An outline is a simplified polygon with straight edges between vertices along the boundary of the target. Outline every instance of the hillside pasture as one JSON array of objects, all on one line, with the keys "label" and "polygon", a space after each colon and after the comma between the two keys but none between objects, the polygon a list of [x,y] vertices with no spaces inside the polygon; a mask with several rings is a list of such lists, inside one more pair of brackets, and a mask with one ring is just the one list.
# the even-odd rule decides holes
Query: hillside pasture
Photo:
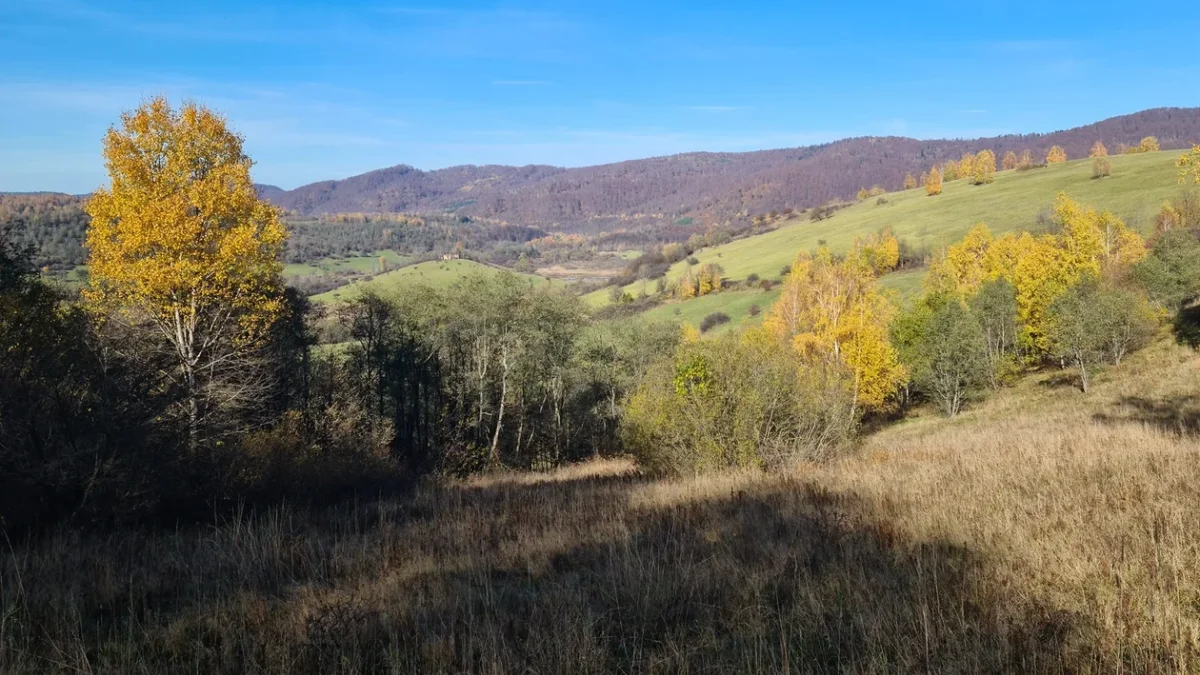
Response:
[{"label": "hillside pasture", "polygon": [[[407,286],[424,285],[443,289],[468,275],[477,273],[492,274],[499,273],[502,269],[469,260],[460,259],[445,261],[429,261],[408,266],[375,276],[369,280],[359,281],[338,289],[311,297],[314,302],[328,303],[351,300],[368,287],[382,294],[390,293]],[[536,286],[548,285],[558,283],[536,275],[512,273]]]},{"label": "hillside pasture", "polygon": [[1035,374],[952,421],[931,414],[883,429],[828,463],[796,465],[777,474],[750,472],[668,478],[643,475],[629,460],[609,459],[543,473],[508,473],[423,485],[413,494],[319,511],[282,507],[174,531],[93,535],[67,530],[30,542],[15,542],[0,560],[0,607],[8,607],[0,638],[0,669],[5,672],[508,673],[958,673],[1190,673],[1200,661],[1200,458],[1194,385],[1200,362],[1195,354],[1165,341],[1131,359],[1084,396],[1061,384],[1057,369]]},{"label": "hillside pasture", "polygon": [[[1174,163],[1178,150],[1154,153],[1111,156],[1112,176],[1093,180],[1090,160],[1084,159],[1023,171],[1000,171],[991,185],[973,186],[963,179],[946,183],[943,194],[929,198],[921,188],[884,195],[887,202],[878,206],[873,198],[839,211],[826,220],[811,223],[806,216],[789,219],[772,231],[695,252],[698,262],[720,264],[729,280],[741,280],[754,273],[764,278],[779,278],[781,270],[792,262],[799,251],[816,249],[822,242],[837,254],[847,251],[855,238],[888,227],[915,249],[935,250],[954,243],[981,221],[996,233],[1039,229],[1039,215],[1047,212],[1058,192],[1065,192],[1083,204],[1112,211],[1145,234],[1153,228],[1153,218],[1164,201],[1179,194]],[[585,295],[585,301],[594,307],[609,303],[609,288]],[[666,278],[674,280],[683,275],[686,260],[671,266]],[[905,283],[911,288],[920,282],[905,276]],[[635,296],[639,282],[624,288]]]}]

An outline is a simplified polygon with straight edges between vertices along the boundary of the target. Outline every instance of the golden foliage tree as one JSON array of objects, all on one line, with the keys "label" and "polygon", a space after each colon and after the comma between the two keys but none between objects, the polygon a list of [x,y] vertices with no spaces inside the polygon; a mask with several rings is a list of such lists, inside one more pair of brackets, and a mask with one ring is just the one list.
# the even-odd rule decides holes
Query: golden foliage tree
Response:
[{"label": "golden foliage tree", "polygon": [[123,115],[120,124],[105,135],[103,153],[112,185],[97,189],[85,207],[92,220],[87,233],[90,285],[84,297],[97,312],[151,329],[167,345],[176,366],[169,376],[182,390],[191,448],[203,441],[200,435],[208,417],[222,415],[223,404],[232,404],[246,394],[244,386],[230,383],[248,370],[247,361],[283,309],[280,259],[287,236],[276,209],[259,198],[250,176],[251,160],[243,153],[243,139],[228,129],[222,116],[191,102],[175,110],[160,96]]},{"label": "golden foliage tree", "polygon": [[696,297],[698,289],[697,278],[693,275],[690,265],[678,281],[678,294],[681,299],[688,299]]},{"label": "golden foliage tree", "polygon": [[1065,150],[1060,146],[1055,145],[1051,147],[1047,154],[1045,159],[1047,164],[1055,164],[1067,161],[1067,156]]},{"label": "golden foliage tree", "polygon": [[855,256],[848,256],[844,261],[836,262],[826,249],[821,248],[814,257],[804,252],[797,257],[786,280],[780,298],[764,320],[764,328],[779,339],[789,343],[806,362],[844,367],[849,374],[855,407],[883,409],[895,393],[907,380],[908,375],[889,339],[889,327],[895,311],[878,289],[873,272]]},{"label": "golden foliage tree", "polygon": [[925,181],[925,187],[927,196],[932,196],[941,194],[943,187],[943,177],[939,168],[935,165],[928,174]]},{"label": "golden foliage tree", "polygon": [[1099,140],[1094,143],[1089,152],[1089,158],[1105,157],[1109,155],[1107,147]]},{"label": "golden foliage tree", "polygon": [[700,267],[697,274],[696,283],[697,288],[696,295],[701,296],[721,290],[723,269],[718,265],[714,263],[708,263]]},{"label": "golden foliage tree", "polygon": [[1193,145],[1190,151],[1180,156],[1177,160],[1175,165],[1179,168],[1178,183],[1185,183],[1192,182],[1196,184],[1200,184],[1200,145]]},{"label": "golden foliage tree", "polygon": [[855,237],[849,255],[851,257],[877,277],[894,270],[899,262],[899,241],[888,226],[879,232],[870,234],[864,237]]},{"label": "golden foliage tree", "polygon": [[1015,152],[1009,150],[1004,156],[1002,162],[1002,169],[1006,171],[1016,169],[1018,161]]},{"label": "golden foliage tree", "polygon": [[917,185],[917,178],[910,172],[906,174],[903,185],[905,190],[909,190],[914,189]]},{"label": "golden foliage tree", "polygon": [[1157,138],[1153,136],[1147,136],[1142,139],[1137,147],[1140,153],[1158,152],[1160,148]]},{"label": "golden foliage tree", "polygon": [[958,168],[958,177],[970,180],[973,176],[976,157],[977,156],[968,152],[963,154],[959,161]]},{"label": "golden foliage tree", "polygon": [[1028,169],[1032,167],[1033,163],[1033,158],[1032,151],[1028,150],[1023,150],[1018,161],[1017,168],[1024,169]]},{"label": "golden foliage tree", "polygon": [[1111,213],[1082,206],[1061,193],[1054,203],[1054,217],[1061,234],[1036,236],[1026,233],[1010,233],[995,239],[982,223],[969,232],[961,242],[949,248],[934,261],[926,280],[926,288],[933,293],[948,293],[964,297],[973,295],[985,281],[1004,278],[1016,288],[1019,315],[1024,327],[1022,341],[1027,348],[1043,352],[1048,348],[1048,308],[1060,294],[1085,276],[1119,277],[1147,254],[1142,238]]},{"label": "golden foliage tree", "polygon": [[972,173],[971,177],[972,181],[976,186],[993,182],[996,169],[996,161],[995,154],[990,150],[986,149],[979,152],[975,157],[972,164]]},{"label": "golden foliage tree", "polygon": [[868,198],[869,194],[867,189],[863,186],[857,193],[856,197],[858,201],[862,201]]},{"label": "golden foliage tree", "polygon": [[948,160],[942,168],[942,177],[944,181],[954,181],[961,177],[959,163],[954,160]]}]

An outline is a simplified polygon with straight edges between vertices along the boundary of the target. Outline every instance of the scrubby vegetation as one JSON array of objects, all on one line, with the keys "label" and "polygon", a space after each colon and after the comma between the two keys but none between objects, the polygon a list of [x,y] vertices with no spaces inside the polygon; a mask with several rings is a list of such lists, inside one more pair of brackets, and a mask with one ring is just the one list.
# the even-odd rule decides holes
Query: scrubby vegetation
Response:
[{"label": "scrubby vegetation", "polygon": [[[112,183],[86,201],[89,279],[76,298],[42,278],[30,250],[0,229],[0,522],[8,556],[0,556],[0,670],[7,672],[624,672],[713,670],[723,672],[1182,671],[1200,658],[1193,566],[1196,302],[1200,299],[1200,203],[1188,192],[1162,207],[1148,240],[1115,214],[1061,194],[1039,220],[995,234],[982,222],[948,245],[919,254],[890,227],[845,233],[848,246],[794,249],[777,289],[729,279],[720,259],[730,231],[714,228],[700,240],[652,248],[625,268],[644,285],[637,296],[615,285],[609,317],[589,313],[581,299],[534,278],[496,270],[386,286],[390,274],[425,275],[417,266],[383,274],[328,304],[314,303],[283,283],[287,223],[250,183],[250,161],[222,117],[194,103],[175,110],[159,97],[124,116],[103,143]],[[673,295],[700,304],[729,294],[745,307],[746,327],[719,310],[682,327],[620,316]],[[994,194],[995,154],[987,149],[932,168],[926,185]],[[883,283],[920,258],[929,269],[903,305]],[[1181,183],[1192,179],[1195,150],[1178,160]],[[764,228],[785,215],[775,211],[755,221]],[[479,264],[445,259],[438,269]],[[1056,145],[1046,163],[1066,161]]]},{"label": "scrubby vegetation", "polygon": [[643,672],[657,669],[717,672],[1178,672],[1197,658],[1196,555],[1200,468],[1193,433],[1197,419],[1194,380],[1200,361],[1188,351],[1159,342],[1114,377],[1100,377],[1086,398],[1061,388],[1055,370],[1029,378],[950,422],[927,417],[869,436],[855,452],[836,461],[785,468],[653,480],[625,461],[591,463],[547,473],[507,475],[422,487],[411,496],[313,511],[289,506],[228,516],[201,528],[105,536],[63,531],[0,555],[0,592],[8,610],[0,643],[0,668],[6,672],[305,673],[420,672]]}]

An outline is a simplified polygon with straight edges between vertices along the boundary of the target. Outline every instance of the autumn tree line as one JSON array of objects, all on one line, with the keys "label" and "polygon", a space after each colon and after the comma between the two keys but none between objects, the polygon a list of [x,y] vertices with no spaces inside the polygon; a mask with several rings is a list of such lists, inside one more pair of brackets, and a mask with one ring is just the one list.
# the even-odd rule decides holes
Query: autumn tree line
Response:
[{"label": "autumn tree line", "polygon": [[[821,459],[851,439],[864,420],[886,421],[914,405],[931,404],[950,417],[1035,368],[1063,369],[1077,388],[1086,393],[1098,369],[1120,368],[1125,358],[1151,341],[1170,322],[1180,340],[1199,344],[1193,306],[1200,295],[1200,198],[1187,191],[1176,202],[1164,205],[1153,236],[1146,241],[1112,213],[1089,208],[1062,193],[1054,203],[1051,233],[1012,232],[996,237],[983,223],[934,257],[922,295],[900,309],[879,288],[877,278],[895,267],[900,245],[888,231],[857,240],[846,255],[838,256],[824,248],[797,255],[780,296],[760,326],[712,340],[686,334],[671,360],[659,361],[628,399],[624,421],[626,442],[644,464],[670,472],[773,465],[801,458]],[[1199,146],[1179,160],[1181,182],[1200,184]]]},{"label": "autumn tree line", "polygon": [[456,475],[505,467],[545,467],[619,450],[622,403],[655,356],[674,351],[677,328],[592,322],[578,297],[537,289],[509,273],[479,275],[447,289],[417,288],[395,298],[363,294],[323,320],[335,324],[341,343],[316,345],[314,308],[280,277],[288,233],[279,211],[258,197],[241,141],[218,114],[192,103],[175,109],[160,98],[124,115],[103,141],[110,182],[86,201],[89,283],[77,299],[42,280],[29,247],[0,232],[0,519],[6,532],[29,531],[64,521],[80,525],[198,520],[242,505],[284,499],[303,503],[404,487],[425,474]]},{"label": "autumn tree line", "polygon": [[[944,182],[966,179],[972,185],[983,185],[993,182],[997,167],[996,154],[986,149],[976,153],[964,153],[960,159],[934,165],[929,171],[922,173],[919,179],[911,173],[906,174],[903,185],[905,190],[914,189],[919,185],[924,186],[927,195],[934,196],[941,194]],[[1014,150],[1006,152],[1000,162],[1000,170],[1006,171],[1013,170],[1023,171],[1043,166],[1064,163],[1068,159],[1066,151],[1060,145],[1054,145],[1046,153],[1041,163],[1035,163],[1033,151],[1024,149],[1019,156]],[[1096,141],[1088,152],[1092,161],[1092,178],[1102,178],[1111,175],[1111,164],[1108,159],[1109,151],[1101,141]],[[1118,145],[1118,154],[1135,154],[1160,151],[1158,140],[1152,136],[1147,136],[1134,146]],[[857,194],[860,201],[874,194],[864,189]]]},{"label": "autumn tree line", "polygon": [[[444,289],[416,287],[389,298],[365,292],[330,316],[342,340],[316,345],[313,307],[280,278],[289,233],[278,210],[260,199],[250,178],[251,161],[220,115],[193,103],[174,109],[160,98],[122,116],[103,141],[110,182],[86,201],[89,284],[76,299],[43,282],[30,251],[6,232],[0,236],[0,513],[5,532],[33,531],[61,522],[87,526],[140,522],[176,523],[280,499],[311,503],[405,487],[421,477],[513,468],[544,468],[601,454],[632,452],[650,470],[669,472],[754,466],[825,457],[852,439],[864,419],[882,419],[922,400],[934,401],[951,415],[1024,369],[1063,363],[1076,369],[1083,389],[1102,362],[1117,363],[1147,340],[1164,316],[1186,308],[1200,291],[1198,228],[1190,202],[1165,207],[1158,232],[1148,244],[1113,217],[1062,198],[1055,204],[1056,233],[993,236],[981,226],[935,261],[925,295],[903,312],[880,290],[876,279],[900,265],[902,246],[888,230],[859,238],[843,256],[824,249],[799,253],[761,327],[704,340],[695,329],[593,319],[577,297],[532,287],[512,274],[480,275]],[[697,266],[691,288],[698,294],[721,286],[720,268]],[[1180,160],[1181,180],[1200,175],[1200,147]],[[661,253],[664,261],[687,253],[683,246]]]}]

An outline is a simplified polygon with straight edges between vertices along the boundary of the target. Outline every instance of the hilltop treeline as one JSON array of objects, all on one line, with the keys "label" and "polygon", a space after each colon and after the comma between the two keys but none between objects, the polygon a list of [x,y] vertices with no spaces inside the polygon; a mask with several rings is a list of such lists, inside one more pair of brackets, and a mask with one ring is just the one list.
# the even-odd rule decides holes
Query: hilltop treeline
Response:
[{"label": "hilltop treeline", "polygon": [[41,267],[45,266],[54,269],[67,269],[83,263],[85,255],[82,245],[88,219],[83,210],[83,199],[74,196],[52,193],[39,194],[11,195],[0,194],[0,228],[9,228],[18,242],[33,247],[33,263]]},{"label": "hilltop treeline", "polygon": [[[459,252],[498,264],[513,264],[523,255],[536,257],[567,245],[549,238],[547,233],[539,229],[445,214],[422,215],[345,213],[324,215],[314,218],[289,217],[290,236],[285,261],[300,263],[331,257],[338,257],[387,250],[420,256]],[[0,228],[7,228],[16,242],[32,247],[34,265],[52,270],[65,270],[84,263],[86,255],[82,242],[90,219],[83,209],[85,198],[55,193],[0,195]]]},{"label": "hilltop treeline", "polygon": [[[988,147],[999,157],[1030,148],[1039,159],[1053,146],[1061,146],[1070,157],[1084,157],[1097,138],[1114,148],[1122,144],[1135,145],[1146,136],[1156,136],[1163,149],[1182,148],[1200,137],[1200,109],[1161,109],[1140,112],[1069,130],[1045,134],[1009,135],[986,139],[921,141],[894,137],[852,138],[818,146],[744,153],[693,153],[574,169],[539,166],[519,167],[493,166],[452,168],[428,172],[401,165],[342,180],[317,183],[288,191],[270,191],[270,201],[306,214],[357,211],[453,212],[553,230],[594,233],[622,230],[656,232],[663,228],[688,227],[700,232],[774,210],[805,209],[853,196],[861,186],[877,184],[891,190],[902,188],[906,175]],[[678,222],[691,217],[686,227]]]},{"label": "hilltop treeline", "polygon": [[313,219],[289,219],[288,262],[302,262],[329,257],[338,257],[374,251],[390,250],[417,255],[469,251],[498,264],[513,263],[524,252],[534,250],[528,242],[546,237],[546,232],[533,228],[474,220],[466,216],[385,214],[361,214],[350,213],[328,215]]}]

